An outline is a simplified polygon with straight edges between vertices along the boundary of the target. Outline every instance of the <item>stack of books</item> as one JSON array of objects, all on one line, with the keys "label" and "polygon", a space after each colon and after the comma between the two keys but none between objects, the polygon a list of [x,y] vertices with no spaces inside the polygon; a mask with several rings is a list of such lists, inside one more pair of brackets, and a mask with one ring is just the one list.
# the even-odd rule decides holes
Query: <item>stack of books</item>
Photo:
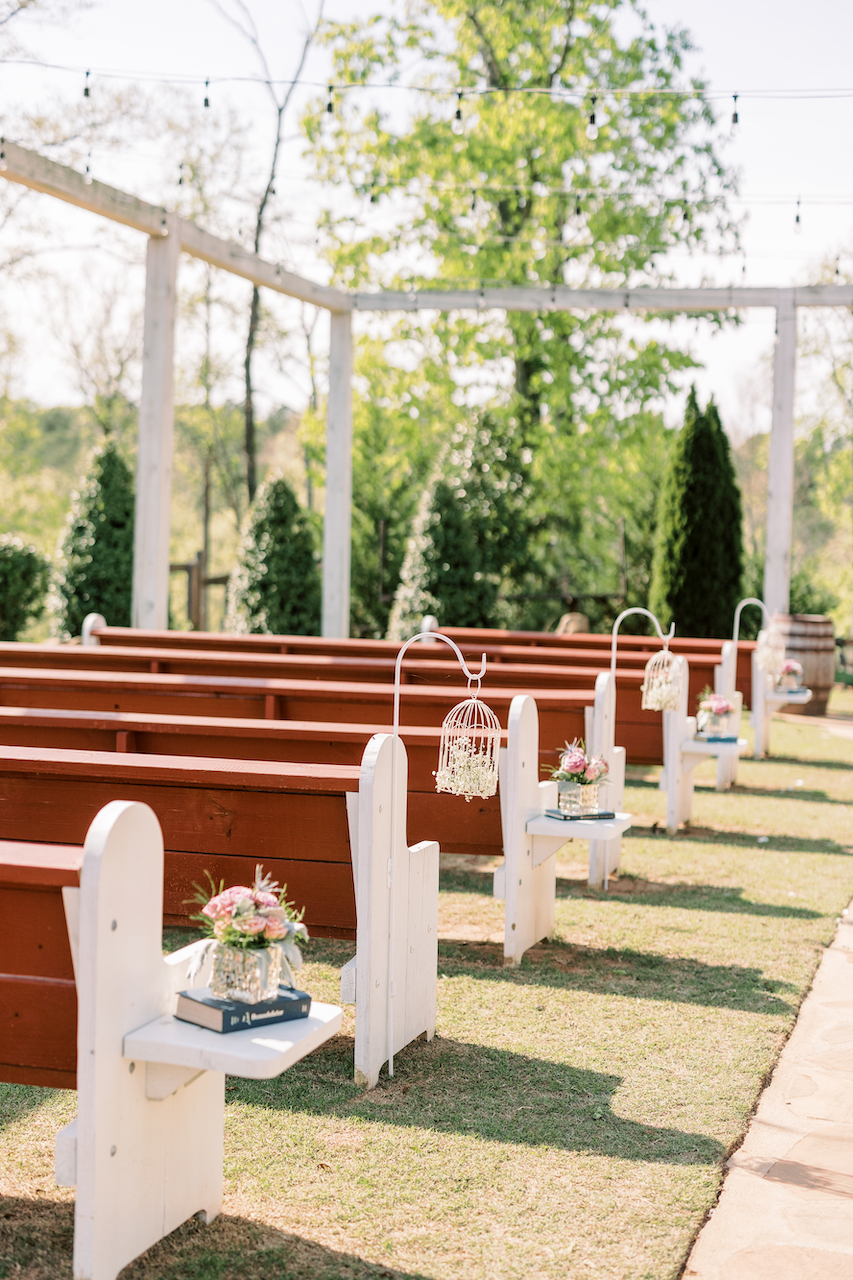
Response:
[{"label": "stack of books", "polygon": [[278,995],[274,999],[253,1004],[215,998],[208,987],[195,988],[178,993],[175,1017],[222,1034],[236,1031],[261,1028],[285,1021],[308,1017],[312,998],[305,992],[280,984]]}]

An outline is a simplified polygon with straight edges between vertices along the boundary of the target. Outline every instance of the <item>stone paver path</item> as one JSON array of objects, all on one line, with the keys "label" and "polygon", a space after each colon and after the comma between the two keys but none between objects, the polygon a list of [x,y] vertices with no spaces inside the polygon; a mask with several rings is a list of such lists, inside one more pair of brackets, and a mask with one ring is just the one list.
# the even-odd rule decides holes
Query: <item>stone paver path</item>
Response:
[{"label": "stone paver path", "polygon": [[730,1159],[719,1203],[699,1235],[682,1274],[692,1280],[853,1280],[853,903],[843,916],[833,943],[825,953],[810,991],[741,1147]]}]

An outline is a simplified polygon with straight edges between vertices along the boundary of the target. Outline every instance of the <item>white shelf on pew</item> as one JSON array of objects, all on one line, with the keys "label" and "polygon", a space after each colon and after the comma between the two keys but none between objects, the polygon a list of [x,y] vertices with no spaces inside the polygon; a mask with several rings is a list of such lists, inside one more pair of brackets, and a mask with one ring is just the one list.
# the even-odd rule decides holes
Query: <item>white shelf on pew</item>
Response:
[{"label": "white shelf on pew", "polygon": [[588,839],[600,841],[608,841],[624,833],[632,824],[632,816],[627,813],[617,813],[614,819],[577,819],[568,821],[541,814],[527,821],[526,833],[536,836],[561,836],[563,841],[571,839]]},{"label": "white shelf on pew", "polygon": [[688,754],[700,754],[718,757],[723,756],[740,756],[748,749],[748,740],[744,738],[728,741],[689,737],[682,740],[681,747],[682,752]]},{"label": "white shelf on pew", "polygon": [[811,701],[813,694],[811,689],[805,688],[797,690],[774,690],[765,695],[765,701],[778,705],[793,704],[804,705]]},{"label": "white shelf on pew", "polygon": [[167,1065],[257,1079],[268,1079],[276,1077],[337,1033],[341,1028],[342,1011],[340,1007],[312,1001],[309,1017],[279,1023],[264,1029],[256,1028],[222,1034],[182,1021],[167,1014],[159,1017],[124,1037],[123,1057],[137,1061]]}]

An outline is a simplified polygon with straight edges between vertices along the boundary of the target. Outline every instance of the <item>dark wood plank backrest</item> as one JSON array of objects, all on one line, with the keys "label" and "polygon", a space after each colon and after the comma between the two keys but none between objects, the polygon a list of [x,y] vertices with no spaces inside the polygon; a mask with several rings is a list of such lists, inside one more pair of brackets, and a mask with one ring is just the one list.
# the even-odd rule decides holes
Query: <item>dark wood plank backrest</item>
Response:
[{"label": "dark wood plank backrest", "polygon": [[[194,717],[147,717],[125,713],[68,711],[0,707],[0,744],[52,750],[116,751],[146,755],[175,755],[251,761],[258,760],[337,765],[358,765],[370,737],[388,727],[371,725],[361,726]],[[436,792],[434,774],[438,761],[440,729],[408,726],[402,734],[409,761],[408,835],[411,844],[427,836],[436,839],[445,851],[491,857],[502,855],[499,797],[467,803],[463,798]],[[543,764],[553,763],[553,757],[543,753]]]},{"label": "dark wood plank backrest", "polygon": [[63,886],[77,886],[84,851],[78,846],[5,842],[0,847],[0,1079],[14,1083],[73,1088],[75,1084],[77,1003],[73,968],[61,892]]}]

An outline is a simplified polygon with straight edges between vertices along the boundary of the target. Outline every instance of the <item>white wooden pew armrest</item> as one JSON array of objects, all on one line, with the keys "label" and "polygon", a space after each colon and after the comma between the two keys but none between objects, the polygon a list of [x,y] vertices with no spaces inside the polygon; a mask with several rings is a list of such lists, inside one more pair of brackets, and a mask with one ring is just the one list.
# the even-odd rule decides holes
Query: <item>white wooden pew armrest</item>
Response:
[{"label": "white wooden pew armrest", "polygon": [[811,689],[804,688],[799,690],[774,690],[765,695],[765,701],[776,706],[788,704],[804,705],[812,700],[813,694]]},{"label": "white wooden pew armrest", "polygon": [[[277,1076],[336,1034],[341,1028],[342,1011],[340,1007],[312,1001],[310,1017],[275,1024],[266,1029],[249,1029],[223,1035],[164,1014],[124,1037],[123,1056],[136,1062],[222,1073],[256,1079],[269,1079]],[[155,1079],[161,1073],[151,1073]]]},{"label": "white wooden pew armrest", "polygon": [[566,821],[543,814],[528,820],[525,828],[528,835],[533,836],[533,859],[535,865],[548,857],[570,839],[583,839],[606,842],[624,834],[632,825],[632,816],[627,813],[617,813],[615,818],[606,820],[582,819]]},{"label": "white wooden pew armrest", "polygon": [[729,756],[741,756],[748,747],[748,739],[740,738],[734,741],[709,741],[690,737],[682,740],[681,751],[685,757],[694,756],[698,758]]}]

